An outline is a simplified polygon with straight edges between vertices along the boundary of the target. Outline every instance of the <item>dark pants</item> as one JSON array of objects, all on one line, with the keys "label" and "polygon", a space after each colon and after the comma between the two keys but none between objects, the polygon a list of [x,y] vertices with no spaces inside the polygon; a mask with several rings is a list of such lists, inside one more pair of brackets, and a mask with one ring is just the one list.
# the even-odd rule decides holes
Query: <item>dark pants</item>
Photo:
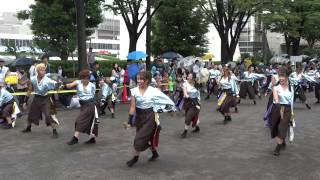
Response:
[{"label": "dark pants", "polygon": [[[28,97],[24,95],[19,96],[17,97],[18,99],[18,103],[19,107],[22,107],[24,102],[27,102],[28,101]],[[28,88],[24,88],[26,89],[18,89],[15,91],[20,92],[26,92]]]},{"label": "dark pants", "polygon": [[301,102],[305,103],[307,99],[305,95],[304,88],[303,90],[302,86],[297,86],[296,88],[295,86],[294,101],[296,101],[297,97]]},{"label": "dark pants", "polygon": [[320,101],[320,83],[316,83],[315,86],[315,96],[318,101]]},{"label": "dark pants", "polygon": [[[288,105],[282,106],[284,105],[279,106],[273,105],[271,113],[271,138],[280,137],[278,138],[284,139],[286,138],[290,120],[291,118],[291,109],[290,105]],[[283,109],[283,110],[281,113],[281,109]]]},{"label": "dark pants", "polygon": [[247,82],[245,81],[241,83],[240,84],[240,90],[239,94],[241,98],[245,99],[247,96],[248,93],[250,99],[254,100],[255,98],[255,91],[253,86],[251,82]]},{"label": "dark pants", "polygon": [[216,85],[217,85],[216,80],[217,79],[211,78],[210,78],[207,83],[207,88],[208,96],[209,96],[213,93],[214,93]]},{"label": "dark pants", "polygon": [[114,110],[115,106],[115,102],[112,101],[112,95],[111,95],[109,96],[108,96],[105,100],[103,104],[100,108],[100,112],[105,112],[106,107],[108,107],[110,111],[110,108],[113,108]]}]

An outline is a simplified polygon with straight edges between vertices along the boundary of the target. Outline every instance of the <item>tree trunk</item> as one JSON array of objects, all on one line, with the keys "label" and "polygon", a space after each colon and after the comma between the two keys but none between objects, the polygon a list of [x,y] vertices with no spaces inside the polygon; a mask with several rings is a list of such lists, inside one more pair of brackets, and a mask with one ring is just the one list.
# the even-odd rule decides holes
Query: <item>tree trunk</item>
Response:
[{"label": "tree trunk", "polygon": [[133,34],[129,34],[130,41],[129,46],[129,53],[135,51],[136,51],[137,44],[138,38],[137,36],[139,36],[135,33],[131,33]]},{"label": "tree trunk", "polygon": [[61,50],[60,55],[61,60],[65,60],[64,61],[68,60],[69,54],[67,51],[62,51]]},{"label": "tree trunk", "polygon": [[292,54],[293,56],[297,56],[301,53],[299,53],[300,43],[300,37],[298,38],[292,38],[292,44],[293,42],[292,50]]},{"label": "tree trunk", "polygon": [[285,37],[286,51],[287,54],[290,55],[290,46],[291,42],[289,36],[286,34],[284,35]]},{"label": "tree trunk", "polygon": [[225,34],[223,30],[221,31],[223,32],[219,33],[219,34],[221,41],[221,63],[222,65],[226,64],[229,60],[229,56],[228,52],[229,46],[228,34]]},{"label": "tree trunk", "polygon": [[311,49],[314,48],[315,40],[313,39],[307,39],[308,47],[309,48]]}]

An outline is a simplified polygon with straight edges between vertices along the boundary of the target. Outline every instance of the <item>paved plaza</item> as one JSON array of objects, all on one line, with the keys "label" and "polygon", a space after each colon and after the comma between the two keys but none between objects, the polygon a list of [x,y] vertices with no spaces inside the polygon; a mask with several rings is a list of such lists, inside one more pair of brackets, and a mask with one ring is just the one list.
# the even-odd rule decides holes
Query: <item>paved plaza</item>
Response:
[{"label": "paved plaza", "polygon": [[131,158],[133,138],[135,133],[134,129],[124,130],[121,126],[122,122],[127,121],[129,104],[118,105],[115,120],[109,115],[102,117],[99,132],[100,134],[96,145],[86,145],[82,143],[88,139],[88,135],[81,135],[79,144],[72,146],[64,144],[72,138],[74,127],[74,120],[80,110],[66,110],[62,109],[57,113],[62,125],[59,131],[60,135],[58,139],[51,139],[51,129],[46,127],[43,122],[39,127],[33,127],[32,133],[23,135],[20,131],[26,126],[26,116],[18,120],[16,128],[12,130],[0,129],[1,142],[0,155],[0,180],[22,180],[26,179],[35,180],[55,180],[76,179],[101,180],[105,179],[116,180],[173,180],[184,179],[211,180],[215,179],[220,180],[252,180],[256,179],[271,180],[277,179],[282,180],[305,180],[320,179],[320,105],[313,105],[314,97],[310,94],[312,110],[307,110],[303,104],[297,102],[296,109],[296,117],[297,125],[295,142],[288,145],[287,149],[278,157],[271,155],[276,144],[270,137],[268,129],[264,125],[262,118],[265,108],[266,98],[257,101],[257,105],[253,105],[250,100],[243,100],[239,108],[239,113],[233,114],[233,122],[224,126],[222,122],[223,117],[215,111],[216,105],[216,98],[211,97],[210,101],[202,101],[201,120],[201,131],[198,135],[189,133],[187,139],[181,139],[180,135],[184,127],[184,117],[182,113],[178,113],[175,117],[165,114],[160,116],[163,129],[161,133],[159,152],[161,157],[158,161],[150,163],[146,160],[152,154],[148,151],[142,153],[138,163],[133,168],[128,168],[124,163]]}]

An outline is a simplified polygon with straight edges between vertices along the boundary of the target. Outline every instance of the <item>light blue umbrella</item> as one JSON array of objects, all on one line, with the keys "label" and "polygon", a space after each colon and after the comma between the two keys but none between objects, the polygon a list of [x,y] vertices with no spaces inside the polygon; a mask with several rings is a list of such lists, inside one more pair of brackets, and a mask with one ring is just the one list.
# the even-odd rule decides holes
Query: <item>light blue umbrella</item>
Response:
[{"label": "light blue umbrella", "polygon": [[127,58],[129,59],[127,60],[138,60],[146,58],[148,55],[145,53],[141,51],[134,51],[129,53]]}]

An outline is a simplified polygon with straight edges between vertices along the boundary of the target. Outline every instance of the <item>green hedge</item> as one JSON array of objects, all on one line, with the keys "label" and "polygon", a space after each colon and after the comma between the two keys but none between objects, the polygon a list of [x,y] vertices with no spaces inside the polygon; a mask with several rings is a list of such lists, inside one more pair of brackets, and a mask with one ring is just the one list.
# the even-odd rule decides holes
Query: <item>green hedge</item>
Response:
[{"label": "green hedge", "polygon": [[[74,77],[74,69],[75,71],[75,77],[79,76],[78,75],[77,71],[78,67],[78,62],[76,61],[49,61],[49,64],[51,64],[51,71],[56,72],[57,72],[58,66],[61,66],[63,69],[66,76],[70,77]],[[125,67],[127,63],[127,61],[113,60],[110,60],[106,61],[98,61],[98,62],[100,65],[100,72],[105,76],[111,76],[111,73],[113,65],[116,63],[120,66],[123,67]]]}]

